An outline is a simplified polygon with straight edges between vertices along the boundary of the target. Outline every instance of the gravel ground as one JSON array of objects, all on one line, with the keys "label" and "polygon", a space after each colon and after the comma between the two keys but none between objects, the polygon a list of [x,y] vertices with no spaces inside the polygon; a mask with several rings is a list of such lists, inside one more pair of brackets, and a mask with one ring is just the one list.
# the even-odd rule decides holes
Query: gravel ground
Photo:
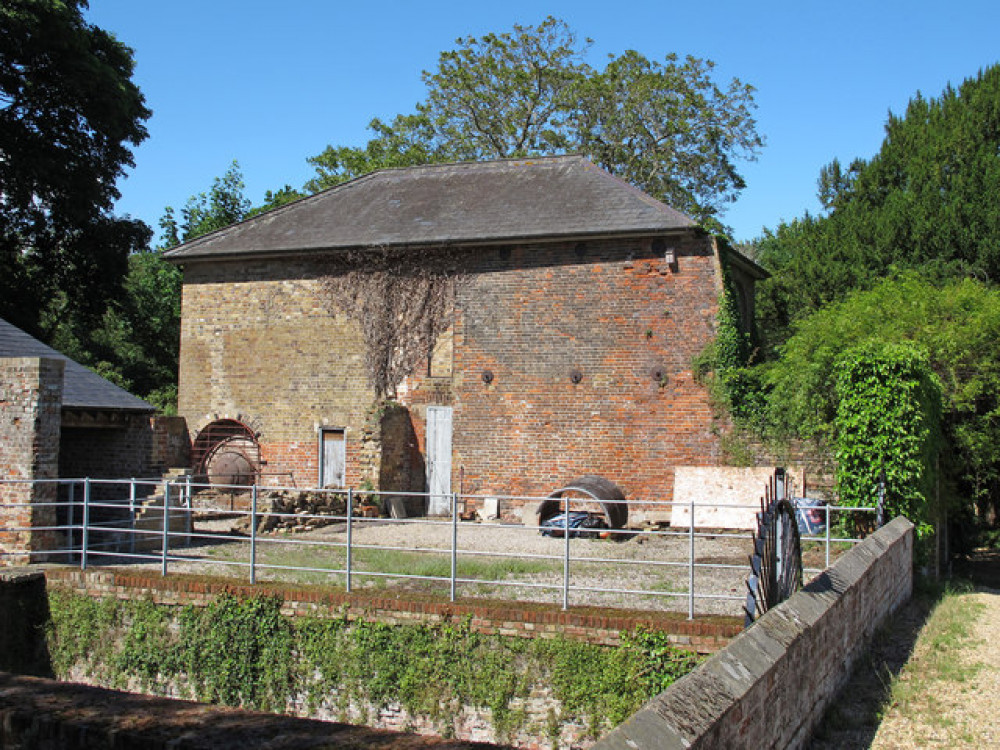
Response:
[{"label": "gravel ground", "polygon": [[[661,532],[633,531],[619,539],[570,539],[571,583],[570,604],[661,610],[688,611],[690,541],[686,533],[671,536]],[[500,573],[504,586],[479,582],[458,584],[458,596],[561,603],[565,539],[546,537],[530,527],[512,524],[463,522],[457,526],[459,561],[475,560],[502,565],[508,559],[535,561],[534,570],[525,571],[515,564],[511,573]],[[696,614],[741,615],[751,542],[748,533],[730,533],[695,537],[695,556],[698,564],[695,576]],[[451,545],[452,524],[421,519],[408,521],[364,520],[352,524],[353,545],[390,546],[414,550],[449,550]],[[306,531],[269,533],[258,538],[258,560],[277,561],[276,554],[296,565],[339,567],[335,562],[323,562],[342,548],[311,546],[302,543],[345,544],[346,524],[340,523]],[[180,554],[244,561],[249,558],[249,544],[245,539],[218,544],[215,539],[203,539],[198,546],[176,551]],[[354,586],[448,592],[449,582],[357,577]],[[246,575],[242,568],[222,568],[208,561],[171,562],[170,570],[177,572]],[[317,582],[323,575],[259,569],[257,579]],[[219,518],[212,520],[195,520],[195,532],[216,535],[229,534],[234,520]],[[583,589],[613,589],[647,593],[602,592]],[[419,555],[446,560],[448,556],[427,552]],[[700,598],[707,595],[723,595],[732,599]],[[700,567],[704,564],[736,567]]]},{"label": "gravel ground", "polygon": [[[923,700],[916,699],[913,706],[902,707],[893,705],[888,708],[871,745],[872,750],[907,750],[911,748],[1000,748],[1000,728],[997,724],[997,717],[1000,712],[1000,649],[996,642],[996,629],[1000,619],[1000,590],[988,590],[962,595],[983,606],[971,628],[971,638],[962,648],[956,659],[963,665],[975,673],[971,680],[935,679],[928,686]],[[917,641],[913,659],[920,659],[926,650],[935,648],[935,643]],[[908,674],[904,667],[901,679],[906,681]]]}]

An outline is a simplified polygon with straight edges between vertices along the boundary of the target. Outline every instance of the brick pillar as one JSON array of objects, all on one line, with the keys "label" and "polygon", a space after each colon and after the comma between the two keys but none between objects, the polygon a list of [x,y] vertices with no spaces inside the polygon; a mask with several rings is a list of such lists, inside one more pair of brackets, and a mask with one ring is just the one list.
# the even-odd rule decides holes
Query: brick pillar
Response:
[{"label": "brick pillar", "polygon": [[[0,358],[0,480],[36,480],[57,478],[60,436],[64,361],[50,358]],[[0,532],[0,565],[14,565],[45,561],[43,552],[58,545],[58,533],[51,531],[34,531],[38,527],[54,526],[57,522],[55,505],[43,505],[57,500],[57,485],[53,484],[5,483],[0,483],[0,528],[13,530]]]}]

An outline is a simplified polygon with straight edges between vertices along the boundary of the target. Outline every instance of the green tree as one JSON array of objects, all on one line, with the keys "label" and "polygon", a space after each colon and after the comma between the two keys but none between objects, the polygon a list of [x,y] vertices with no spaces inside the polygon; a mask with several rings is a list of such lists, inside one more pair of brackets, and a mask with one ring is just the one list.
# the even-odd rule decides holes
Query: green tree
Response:
[{"label": "green tree", "polygon": [[107,32],[84,21],[85,0],[6,0],[0,7],[0,271],[0,315],[35,333],[42,333],[43,321],[72,321],[83,330],[100,316],[106,301],[115,295],[123,278],[129,253],[145,246],[151,232],[142,222],[113,217],[110,208],[119,195],[115,182],[133,162],[130,148],[147,137],[144,121],[150,116],[142,95],[131,79],[134,65],[131,50]]},{"label": "green tree", "polygon": [[588,155],[594,162],[713,229],[722,228],[719,219],[726,203],[734,200],[745,183],[736,168],[736,158],[752,159],[764,142],[755,131],[753,89],[734,78],[724,90],[711,79],[714,63],[689,56],[681,62],[675,54],[668,55],[663,63],[652,61],[637,52],[631,51],[610,59],[603,72],[578,78],[571,115],[571,148]]},{"label": "green tree", "polygon": [[[155,250],[135,253],[128,258],[128,270],[122,293],[108,303],[97,325],[78,339],[60,329],[59,345],[62,351],[88,365],[107,378],[145,398],[163,411],[170,413],[176,409],[182,279],[180,269],[162,259],[163,252],[176,245],[244,219],[254,211],[244,193],[244,181],[238,163],[234,161],[222,176],[215,178],[210,189],[188,199],[178,220],[169,206],[159,222],[164,230],[162,246]],[[267,199],[275,206],[293,199],[297,194],[287,187]]]},{"label": "green tree", "polygon": [[858,288],[869,288],[884,276],[887,268],[918,268],[944,279],[969,276],[1000,284],[1000,65],[995,65],[964,81],[957,89],[949,87],[936,99],[914,96],[902,116],[890,114],[882,147],[871,160],[855,160],[846,170],[835,160],[820,173],[819,194],[828,216],[806,217],[780,226],[759,241],[758,261],[772,272],[772,279],[760,286],[761,323],[771,343],[781,343],[793,321]]},{"label": "green tree", "polygon": [[177,394],[177,373],[180,330],[181,273],[177,267],[164,261],[160,250],[133,254],[129,259],[129,271],[124,284],[124,294],[106,309],[100,325],[91,336],[90,356],[97,371],[143,397],[164,412],[171,413],[175,410]]},{"label": "green tree", "polygon": [[307,184],[307,190],[323,189],[376,169],[459,160],[476,160],[578,152],[711,227],[718,228],[721,209],[745,185],[734,164],[740,159],[753,159],[763,143],[755,131],[753,89],[735,79],[722,89],[711,78],[713,63],[689,57],[683,62],[669,54],[663,63],[652,62],[633,50],[611,58],[603,71],[596,71],[583,61],[591,40],[580,41],[564,21],[549,17],[535,27],[515,25],[512,32],[457,39],[457,48],[440,54],[437,71],[422,73],[428,94],[412,114],[399,115],[390,123],[375,119],[370,126],[375,136],[363,147],[332,146],[310,160],[318,176]]},{"label": "green tree", "polygon": [[970,278],[933,283],[912,273],[877,283],[871,290],[858,291],[798,321],[790,338],[780,350],[780,359],[763,367],[769,390],[770,420],[776,433],[814,440],[831,449],[837,443],[837,412],[843,393],[837,389],[838,364],[846,351],[859,347],[905,344],[923,353],[942,390],[942,474],[944,492],[965,499],[964,507],[987,521],[995,520],[1000,509],[1000,347],[1000,291]]},{"label": "green tree", "polygon": [[169,249],[183,243],[241,221],[250,215],[252,207],[250,200],[244,195],[245,183],[238,161],[234,160],[222,176],[215,178],[210,190],[190,197],[181,211],[181,217],[178,222],[173,208],[168,206],[159,222],[163,232],[162,249]]}]

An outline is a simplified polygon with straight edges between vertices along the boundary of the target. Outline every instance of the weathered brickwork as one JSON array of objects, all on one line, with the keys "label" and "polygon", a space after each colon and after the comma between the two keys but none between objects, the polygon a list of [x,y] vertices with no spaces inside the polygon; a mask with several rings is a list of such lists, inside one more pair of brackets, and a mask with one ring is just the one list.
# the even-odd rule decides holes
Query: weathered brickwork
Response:
[{"label": "weathered brickwork", "polygon": [[425,623],[444,624],[468,620],[472,629],[485,634],[537,638],[553,638],[557,635],[599,645],[619,645],[621,632],[641,629],[665,633],[673,645],[701,653],[712,653],[725,646],[741,629],[739,621],[733,617],[711,616],[690,620],[678,613],[578,608],[567,612],[554,605],[521,605],[509,602],[449,602],[407,597],[397,593],[392,596],[380,596],[362,592],[347,593],[318,588],[300,588],[267,584],[239,585],[223,579],[196,578],[173,574],[168,578],[143,572],[85,571],[68,567],[48,567],[45,572],[49,587],[70,589],[90,596],[129,599],[148,597],[158,604],[206,606],[224,592],[238,597],[275,596],[283,599],[282,610],[286,615],[356,619],[389,624]]},{"label": "weathered brickwork", "polygon": [[[631,499],[671,499],[674,466],[718,464],[720,453],[707,393],[692,377],[692,360],[713,337],[721,281],[716,250],[712,239],[688,233],[659,238],[674,250],[678,260],[669,266],[649,238],[470,248],[460,271],[451,348],[451,376],[419,372],[400,387],[400,401],[410,408],[417,449],[424,453],[427,405],[453,407],[452,488],[486,494],[544,494],[579,475],[596,472],[618,483]],[[266,473],[290,472],[298,485],[315,483],[318,471],[318,431],[322,426],[346,429],[348,484],[357,485],[368,473],[361,460],[365,415],[374,400],[362,362],[363,344],[357,326],[323,297],[317,279],[326,272],[321,257],[266,261],[192,262],[185,266],[179,408],[193,434],[216,419],[241,419],[258,429]],[[447,373],[447,345],[438,350],[430,373]]]},{"label": "weathered brickwork", "polygon": [[805,746],[834,696],[848,678],[855,663],[881,622],[912,595],[914,525],[900,516],[855,547],[789,599],[770,611],[730,644],[651,701],[627,721],[597,742],[599,750],[704,750],[712,748],[793,750]]},{"label": "weathered brickwork", "polygon": [[[55,479],[58,475],[62,389],[64,364],[61,360],[33,358],[1,358],[0,366],[0,478],[7,480],[38,480]],[[17,531],[0,531],[0,564],[18,564],[45,560],[40,551],[56,547],[55,532],[43,528],[55,525],[56,484],[0,483],[0,527],[21,529]]]}]

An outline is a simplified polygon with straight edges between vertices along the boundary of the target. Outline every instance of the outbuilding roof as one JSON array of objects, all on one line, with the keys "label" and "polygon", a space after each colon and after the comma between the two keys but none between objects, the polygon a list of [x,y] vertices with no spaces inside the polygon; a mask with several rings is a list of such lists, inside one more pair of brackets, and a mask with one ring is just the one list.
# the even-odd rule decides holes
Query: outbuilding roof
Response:
[{"label": "outbuilding roof", "polygon": [[145,412],[155,412],[155,407],[133,395],[84,366],[72,360],[6,321],[0,318],[0,357],[41,357],[65,360],[62,406],[66,408]]},{"label": "outbuilding roof", "polygon": [[696,228],[696,222],[581,157],[575,155],[422,166],[377,171],[186,243],[165,254],[172,261],[294,253],[358,247],[475,244],[663,232]]}]

